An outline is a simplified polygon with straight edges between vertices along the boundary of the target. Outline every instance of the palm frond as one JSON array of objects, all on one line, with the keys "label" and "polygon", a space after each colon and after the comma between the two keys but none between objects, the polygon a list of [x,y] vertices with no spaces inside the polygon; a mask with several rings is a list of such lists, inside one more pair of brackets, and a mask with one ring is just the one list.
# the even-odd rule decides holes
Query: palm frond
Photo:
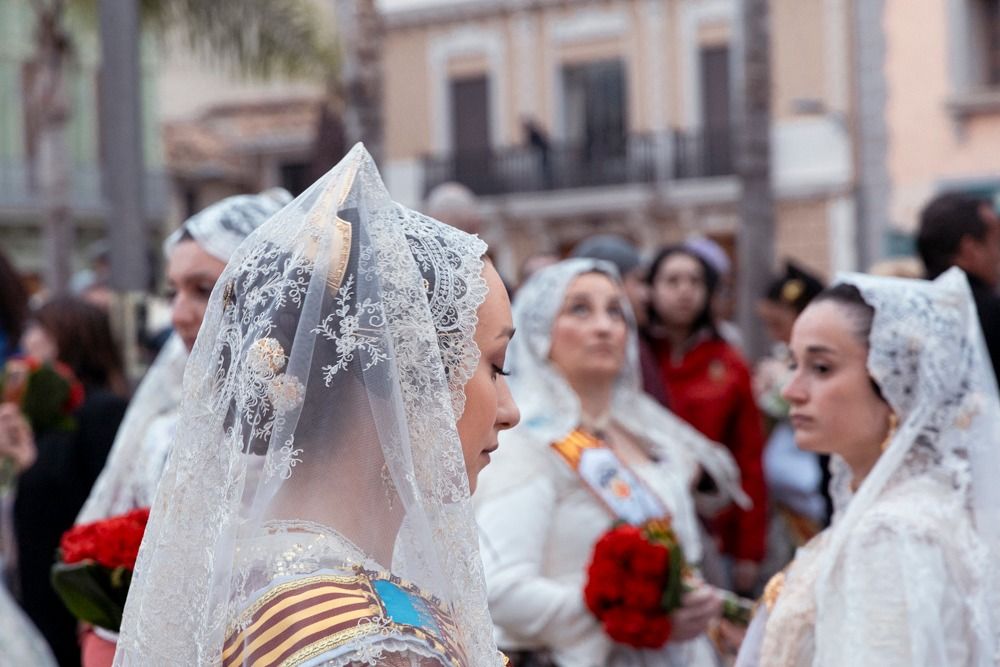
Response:
[{"label": "palm frond", "polygon": [[333,29],[310,0],[141,0],[145,25],[164,34],[168,29],[180,33],[193,50],[216,60],[247,76],[265,78],[276,75],[299,76],[323,76],[335,71],[338,61]]},{"label": "palm frond", "polygon": [[[334,26],[322,16],[313,0],[130,0],[139,2],[144,31],[161,36],[178,33],[192,50],[219,62],[237,72],[250,77],[267,78],[277,75],[323,77],[335,72],[339,62]],[[99,0],[71,0],[70,5],[79,20],[96,28]],[[34,0],[43,3],[53,0]]]}]

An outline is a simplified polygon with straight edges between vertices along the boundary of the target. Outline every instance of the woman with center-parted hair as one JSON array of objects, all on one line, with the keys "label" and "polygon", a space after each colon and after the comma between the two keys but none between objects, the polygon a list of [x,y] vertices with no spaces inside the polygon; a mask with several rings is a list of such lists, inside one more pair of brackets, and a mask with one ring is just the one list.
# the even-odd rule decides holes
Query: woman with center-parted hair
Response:
[{"label": "woman with center-parted hair", "polygon": [[995,565],[1000,554],[1000,488],[995,481],[1000,465],[1000,401],[968,282],[959,269],[952,269],[933,282],[847,274],[813,300],[794,324],[790,345],[794,372],[784,391],[799,448],[831,455],[833,524],[798,550],[792,564],[769,583],[738,660],[740,667],[807,667],[837,665],[868,667],[993,667],[1000,661],[1000,592]]},{"label": "woman with center-parted hair", "polygon": [[767,523],[767,496],[762,465],[764,441],[762,419],[753,394],[750,371],[740,352],[721,335],[712,312],[712,298],[718,283],[718,273],[694,251],[678,246],[664,248],[654,259],[649,270],[650,294],[649,322],[644,332],[654,357],[673,412],[710,439],[727,446],[739,466],[743,488],[753,503],[749,510],[732,506],[713,516],[703,511],[713,552],[716,548],[723,558],[710,554],[706,564],[706,576],[714,583],[744,594],[753,594],[758,584],[760,562],[765,556]]},{"label": "woman with center-parted hair", "polygon": [[149,521],[126,606],[116,661],[117,665],[290,665],[426,667],[498,667],[504,663],[493,641],[470,498],[479,474],[496,448],[498,432],[517,424],[518,416],[502,375],[507,344],[513,332],[506,292],[479,239],[404,208],[390,200],[369,154],[358,144],[340,164],[260,228],[233,256],[212,296],[188,365],[177,439]]},{"label": "woman with center-parted hair", "polygon": [[[685,557],[696,569],[702,553],[691,488],[705,471],[716,481],[724,504],[734,498],[745,501],[735,463],[725,448],[709,441],[667,411],[640,390],[636,329],[624,291],[613,265],[597,260],[573,258],[540,271],[519,290],[514,305],[514,322],[519,330],[509,353],[511,388],[523,414],[522,424],[503,435],[496,465],[484,471],[476,502],[492,614],[502,650],[510,650],[515,665],[572,667],[715,666],[715,652],[703,633],[721,611],[718,592],[695,579],[680,608],[671,615],[670,641],[660,649],[639,649],[614,641],[585,603],[586,572],[596,543],[618,520],[636,525],[668,517],[681,542]],[[602,461],[601,473],[593,473],[588,461]]]}]

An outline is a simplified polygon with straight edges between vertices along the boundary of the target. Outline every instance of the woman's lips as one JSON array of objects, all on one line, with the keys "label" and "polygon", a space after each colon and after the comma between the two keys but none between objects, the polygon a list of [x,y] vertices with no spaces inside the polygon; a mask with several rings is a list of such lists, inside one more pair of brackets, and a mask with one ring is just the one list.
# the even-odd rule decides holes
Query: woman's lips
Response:
[{"label": "woman's lips", "polygon": [[798,429],[805,428],[811,425],[815,421],[811,417],[799,414],[794,414],[790,416],[789,420],[793,428]]}]

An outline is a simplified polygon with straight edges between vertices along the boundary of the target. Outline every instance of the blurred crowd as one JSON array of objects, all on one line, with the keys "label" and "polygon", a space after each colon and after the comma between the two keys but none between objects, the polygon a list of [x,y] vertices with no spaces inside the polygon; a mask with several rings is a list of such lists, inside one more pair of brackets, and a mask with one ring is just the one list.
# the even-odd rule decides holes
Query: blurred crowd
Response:
[{"label": "blurred crowd", "polygon": [[[93,520],[150,505],[169,450],[186,355],[194,346],[210,295],[229,258],[242,240],[291,197],[285,192],[270,192],[226,199],[188,220],[164,245],[172,325],[145,337],[158,357],[140,383],[132,384],[126,376],[120,344],[112,334],[106,289],[91,280],[74,294],[32,301],[11,262],[0,255],[0,361],[23,356],[65,364],[84,387],[84,400],[74,413],[75,428],[32,433],[9,405],[0,410],[0,456],[12,462],[17,482],[3,488],[0,545],[9,592],[45,640],[56,662],[63,666],[109,662],[114,640],[79,626],[54,593],[48,580],[61,534],[80,520]],[[753,363],[742,352],[740,329],[729,320],[734,271],[724,248],[701,236],[650,252],[623,236],[602,234],[581,241],[568,258],[543,253],[524,260],[518,276],[504,276],[516,304],[522,287],[529,291],[533,278],[568,262],[588,260],[622,282],[596,281],[579,296],[579,309],[604,309],[608,290],[614,303],[624,296],[621,310],[609,310],[596,336],[613,339],[617,317],[638,332],[634,361],[644,394],[711,441],[724,445],[736,463],[746,504],[718,503],[720,475],[700,474],[691,481],[703,575],[710,584],[756,599],[767,581],[793,558],[795,551],[831,522],[826,457],[797,448],[789,418],[789,402],[783,391],[790,368],[788,345],[795,319],[825,287],[824,276],[789,259],[755,305],[773,346],[768,356]],[[991,202],[966,195],[944,194],[929,202],[922,211],[916,245],[921,258],[879,263],[873,273],[933,278],[955,265],[969,277],[994,369],[1000,368],[1000,222]],[[473,232],[479,223],[444,193],[430,202],[431,215]],[[594,431],[615,439],[606,404],[589,413],[582,395],[582,422]]]}]

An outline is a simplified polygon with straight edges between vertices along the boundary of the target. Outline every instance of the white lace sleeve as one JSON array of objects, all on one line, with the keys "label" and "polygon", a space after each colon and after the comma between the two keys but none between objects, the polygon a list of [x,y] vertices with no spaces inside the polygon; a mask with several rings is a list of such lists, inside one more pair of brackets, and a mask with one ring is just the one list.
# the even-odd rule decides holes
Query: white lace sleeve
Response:
[{"label": "white lace sleeve", "polygon": [[527,483],[509,490],[505,496],[492,499],[479,506],[477,514],[481,535],[481,550],[487,582],[490,608],[494,622],[509,637],[527,647],[570,648],[585,643],[584,638],[595,635],[604,639],[596,621],[586,608],[582,591],[578,586],[558,581],[543,575],[542,564],[556,502],[556,490],[552,481],[544,476],[536,476]]},{"label": "white lace sleeve", "polygon": [[949,539],[948,533],[929,530],[915,530],[905,522],[893,524],[887,521],[875,521],[861,527],[846,545],[833,580],[827,584],[831,594],[817,611],[815,666],[850,665],[854,667],[935,667],[943,665],[986,665],[990,662],[974,662],[975,646],[960,569],[951,559],[943,540]]}]

